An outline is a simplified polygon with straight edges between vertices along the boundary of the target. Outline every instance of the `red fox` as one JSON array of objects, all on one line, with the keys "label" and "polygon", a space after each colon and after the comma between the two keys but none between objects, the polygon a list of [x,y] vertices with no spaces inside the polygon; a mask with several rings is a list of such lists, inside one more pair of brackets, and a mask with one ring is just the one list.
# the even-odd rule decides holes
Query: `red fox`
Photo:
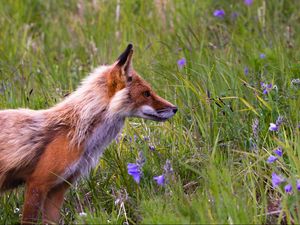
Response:
[{"label": "red fox", "polygon": [[64,195],[72,183],[95,166],[104,150],[122,129],[126,117],[138,117],[158,121],[164,121],[172,117],[177,111],[177,107],[160,97],[153,91],[148,83],[141,78],[133,68],[132,63],[133,47],[130,43],[127,48],[112,65],[100,66],[84,80],[77,90],[53,107],[45,110],[34,110],[24,109],[0,111],[0,192],[14,188],[24,183],[26,187],[22,219],[23,224],[37,223],[41,212],[43,223],[54,223],[60,220],[60,209],[64,199]]}]

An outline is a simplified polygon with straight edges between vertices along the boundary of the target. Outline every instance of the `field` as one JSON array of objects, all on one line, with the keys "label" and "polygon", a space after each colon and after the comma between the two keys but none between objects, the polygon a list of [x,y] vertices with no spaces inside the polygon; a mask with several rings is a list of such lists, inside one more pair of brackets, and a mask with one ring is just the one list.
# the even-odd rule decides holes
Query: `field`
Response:
[{"label": "field", "polygon": [[[122,133],[108,148],[96,167],[87,178],[82,179],[71,188],[61,211],[61,224],[116,224],[188,224],[192,223],[237,224],[300,224],[300,216],[300,83],[300,0],[213,0],[146,0],[102,0],[84,1],[0,0],[0,109],[21,108],[44,109],[54,105],[75,89],[83,78],[99,65],[113,63],[129,42],[134,44],[134,66],[141,76],[149,82],[157,93],[178,106],[179,110],[172,119],[164,123],[135,119],[128,119]],[[0,222],[6,224],[18,223],[22,212],[24,187],[4,193],[0,197]],[[127,170],[127,163],[134,163],[142,157],[145,161],[142,170],[141,182],[137,184]],[[165,174],[165,185],[158,185],[154,177]]]}]

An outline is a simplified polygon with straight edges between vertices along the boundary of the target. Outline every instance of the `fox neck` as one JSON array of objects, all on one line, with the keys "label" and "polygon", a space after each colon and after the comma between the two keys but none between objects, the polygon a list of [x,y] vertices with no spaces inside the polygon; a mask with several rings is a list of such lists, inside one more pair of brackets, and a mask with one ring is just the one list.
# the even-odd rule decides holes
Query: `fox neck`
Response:
[{"label": "fox neck", "polygon": [[97,69],[84,80],[79,88],[62,102],[53,108],[56,113],[51,114],[55,117],[49,120],[56,120],[59,125],[67,127],[69,136],[71,141],[71,145],[76,146],[85,146],[86,149],[95,149],[98,145],[107,146],[123,127],[126,115],[123,104],[127,97],[127,89],[125,88],[118,92],[111,98],[108,97],[107,92],[106,73],[110,68],[107,66],[103,66]]}]

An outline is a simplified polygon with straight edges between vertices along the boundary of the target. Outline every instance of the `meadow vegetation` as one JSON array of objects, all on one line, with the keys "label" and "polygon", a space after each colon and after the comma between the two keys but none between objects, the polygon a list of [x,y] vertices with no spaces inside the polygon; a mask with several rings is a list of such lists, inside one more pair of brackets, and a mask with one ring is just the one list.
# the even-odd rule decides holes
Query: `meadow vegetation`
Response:
[{"label": "meadow vegetation", "polygon": [[[76,183],[67,194],[65,203],[61,212],[63,224],[79,223],[156,224],[174,223],[257,224],[284,223],[300,224],[300,157],[300,35],[300,1],[296,0],[247,0],[197,0],[146,0],[102,0],[84,1],[0,0],[0,109],[25,107],[39,109],[51,107],[75,89],[83,78],[99,65],[112,63],[131,41],[134,46],[134,67],[153,87],[160,95],[178,106],[179,110],[175,117],[164,123],[133,119],[128,120],[122,133],[110,146],[88,178]],[[9,224],[18,222],[21,214],[23,201],[23,188],[4,193],[0,197],[0,221]],[[142,166],[142,176],[138,185],[128,173],[127,166],[142,157],[145,161]],[[152,178],[166,173],[165,183],[160,185]],[[167,174],[164,167],[168,159],[172,167]]]}]

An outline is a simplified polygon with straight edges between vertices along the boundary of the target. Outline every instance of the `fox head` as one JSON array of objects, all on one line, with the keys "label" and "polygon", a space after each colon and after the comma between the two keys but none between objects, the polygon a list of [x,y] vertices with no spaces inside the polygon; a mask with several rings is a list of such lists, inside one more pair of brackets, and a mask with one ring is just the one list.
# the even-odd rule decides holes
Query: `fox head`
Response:
[{"label": "fox head", "polygon": [[177,111],[177,107],[156,94],[148,83],[139,76],[137,72],[133,69],[132,62],[133,48],[132,44],[129,44],[124,52],[119,56],[117,60],[112,66],[110,72],[107,76],[108,95],[110,99],[110,109],[115,112],[117,111],[127,117],[138,117],[158,121],[164,121],[174,116]]}]

